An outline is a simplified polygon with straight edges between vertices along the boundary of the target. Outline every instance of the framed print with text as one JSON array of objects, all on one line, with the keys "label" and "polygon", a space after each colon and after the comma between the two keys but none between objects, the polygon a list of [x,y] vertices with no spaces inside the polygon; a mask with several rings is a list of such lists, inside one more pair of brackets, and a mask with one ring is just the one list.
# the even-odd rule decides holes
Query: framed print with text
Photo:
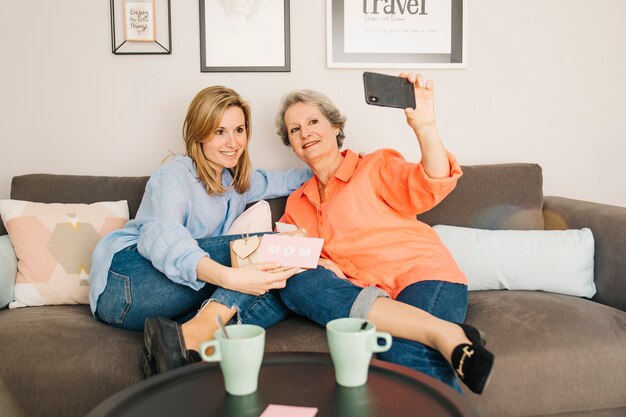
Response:
[{"label": "framed print with text", "polygon": [[200,26],[201,72],[290,72],[290,9],[289,0],[200,0]]},{"label": "framed print with text", "polygon": [[171,54],[171,33],[170,0],[110,0],[111,20],[112,53],[121,55],[154,54]]},{"label": "framed print with text", "polygon": [[155,40],[154,9],[154,0],[139,2],[141,1],[124,0],[125,39],[128,41],[142,41],[149,42]]},{"label": "framed print with text", "polygon": [[465,6],[466,0],[327,0],[327,66],[334,68],[466,68]]}]

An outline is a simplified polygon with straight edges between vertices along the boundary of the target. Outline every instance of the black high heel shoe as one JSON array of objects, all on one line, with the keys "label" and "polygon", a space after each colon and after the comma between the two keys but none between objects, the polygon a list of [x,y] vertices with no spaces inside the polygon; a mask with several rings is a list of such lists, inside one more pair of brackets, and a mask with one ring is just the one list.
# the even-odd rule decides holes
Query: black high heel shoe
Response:
[{"label": "black high heel shoe", "polygon": [[490,377],[494,361],[494,356],[489,350],[485,349],[486,341],[482,333],[473,326],[465,324],[458,324],[463,330],[466,336],[473,344],[462,344],[455,347],[452,353],[451,361],[454,369],[459,377],[471,391],[480,395],[488,384]]},{"label": "black high heel shoe", "polygon": [[179,324],[174,321],[160,317],[146,319],[144,325],[144,340],[145,348],[141,353],[142,368],[146,379],[152,375],[200,361],[201,359],[198,352],[193,350],[187,350],[182,336],[182,332]]}]

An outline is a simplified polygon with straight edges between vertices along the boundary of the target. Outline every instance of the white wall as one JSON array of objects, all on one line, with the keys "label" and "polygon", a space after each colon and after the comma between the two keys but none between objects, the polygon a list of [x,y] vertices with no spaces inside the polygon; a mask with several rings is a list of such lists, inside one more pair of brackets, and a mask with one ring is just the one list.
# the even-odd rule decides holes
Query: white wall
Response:
[{"label": "white wall", "polygon": [[[300,163],[274,136],[273,120],[281,95],[295,88],[313,88],[328,93],[348,117],[346,147],[365,152],[384,146],[399,149],[409,161],[419,159],[416,143],[407,128],[401,111],[366,106],[363,99],[361,69],[326,69],[325,0],[291,0],[291,73],[200,73],[198,0],[172,0],[173,55],[156,56],[118,56],[111,53],[109,1],[43,1],[0,0],[0,198],[7,198],[13,175],[36,172],[105,175],[150,175],[169,150],[183,152],[180,130],[187,105],[196,92],[207,85],[224,84],[241,92],[254,106],[252,157],[256,167],[283,168]],[[626,49],[625,0],[553,0],[549,1],[471,0],[467,2],[468,30],[468,69],[421,71],[437,83],[437,114],[444,141],[464,165],[519,161],[540,163],[544,171],[544,193],[626,206]]]}]

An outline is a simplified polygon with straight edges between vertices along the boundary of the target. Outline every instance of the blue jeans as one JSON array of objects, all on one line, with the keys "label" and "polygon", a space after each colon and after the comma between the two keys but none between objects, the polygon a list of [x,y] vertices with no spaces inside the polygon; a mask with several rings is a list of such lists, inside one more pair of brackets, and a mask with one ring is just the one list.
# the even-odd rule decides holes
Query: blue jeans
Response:
[{"label": "blue jeans", "polygon": [[[145,319],[151,317],[166,317],[182,323],[192,318],[203,303],[211,297],[230,305],[242,306],[239,316],[240,321],[254,323],[267,327],[286,318],[290,312],[283,304],[275,290],[260,297],[256,297],[232,291],[227,291],[210,284],[197,291],[189,287],[175,283],[151,265],[151,262],[142,256],[134,244],[116,253],[111,264],[105,290],[99,297],[96,310],[96,317],[111,326],[142,332]],[[210,254],[212,260],[227,266],[231,266],[229,245],[230,241],[242,237],[238,235],[229,235],[198,240],[200,247]]]},{"label": "blue jeans", "polygon": [[[343,317],[355,317],[366,318],[375,299],[386,294],[374,287],[360,288],[323,268],[308,270],[290,278],[286,287],[279,292],[271,291],[259,297],[223,289],[207,284],[199,291],[174,283],[152,266],[150,262],[137,252],[136,245],[117,252],[113,260],[105,290],[99,297],[96,314],[99,319],[113,326],[141,332],[146,318],[160,316],[184,322],[193,317],[202,303],[209,299],[238,309],[237,321],[259,325],[266,328],[283,320],[293,311],[314,321],[323,326],[330,320]],[[464,320],[467,304],[467,286],[437,281],[425,281],[410,285],[399,294],[396,300],[413,305],[438,317],[453,322],[460,322]],[[379,355],[380,359],[406,366],[432,376],[460,391],[454,372],[439,352],[413,341],[398,338],[394,338],[392,349]],[[223,236],[198,241],[200,246],[211,255],[212,260],[230,267],[229,242],[240,236]]]},{"label": "blue jeans", "polygon": [[[289,309],[316,322],[323,326],[330,320],[343,317],[355,317],[366,318],[369,312],[363,301],[368,297],[364,296],[365,290],[344,279],[340,279],[330,271],[319,268],[315,270],[308,270],[289,279],[285,288],[280,291],[281,298]],[[467,285],[439,281],[421,281],[407,287],[396,297],[397,301],[409,304],[447,321],[460,323],[464,321],[467,305]],[[414,341],[394,337],[390,351],[378,354],[379,359],[406,366],[431,376],[445,383],[460,392],[460,387],[452,368],[442,355],[437,351]],[[374,299],[368,300],[373,303]]]}]

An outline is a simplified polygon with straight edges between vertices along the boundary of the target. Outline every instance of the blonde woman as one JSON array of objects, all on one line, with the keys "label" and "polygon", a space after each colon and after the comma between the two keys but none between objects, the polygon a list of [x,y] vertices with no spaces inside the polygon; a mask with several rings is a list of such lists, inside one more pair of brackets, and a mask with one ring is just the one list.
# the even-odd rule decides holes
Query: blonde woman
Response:
[{"label": "blonde woman", "polygon": [[223,304],[236,306],[238,296],[263,295],[253,308],[237,312],[242,320],[250,321],[253,316],[265,321],[259,324],[268,326],[285,318],[288,312],[273,289],[284,287],[287,279],[296,273],[296,269],[279,269],[280,265],[271,263],[249,265],[237,268],[230,267],[229,242],[239,236],[223,236],[248,203],[263,199],[288,195],[312,175],[306,168],[272,172],[251,169],[248,146],[251,133],[250,107],[236,91],[220,86],[211,86],[200,91],[190,104],[183,127],[186,155],[177,155],[162,165],[150,178],[135,219],[129,221],[123,229],[112,232],[99,242],[93,253],[90,295],[90,304],[95,318],[116,327],[137,331],[144,330],[146,347],[142,354],[143,367],[147,376],[198,360],[197,345],[211,335],[216,326],[214,308],[219,303],[209,303],[196,314],[203,302],[217,296],[214,291],[221,288],[234,291],[224,291]]}]

